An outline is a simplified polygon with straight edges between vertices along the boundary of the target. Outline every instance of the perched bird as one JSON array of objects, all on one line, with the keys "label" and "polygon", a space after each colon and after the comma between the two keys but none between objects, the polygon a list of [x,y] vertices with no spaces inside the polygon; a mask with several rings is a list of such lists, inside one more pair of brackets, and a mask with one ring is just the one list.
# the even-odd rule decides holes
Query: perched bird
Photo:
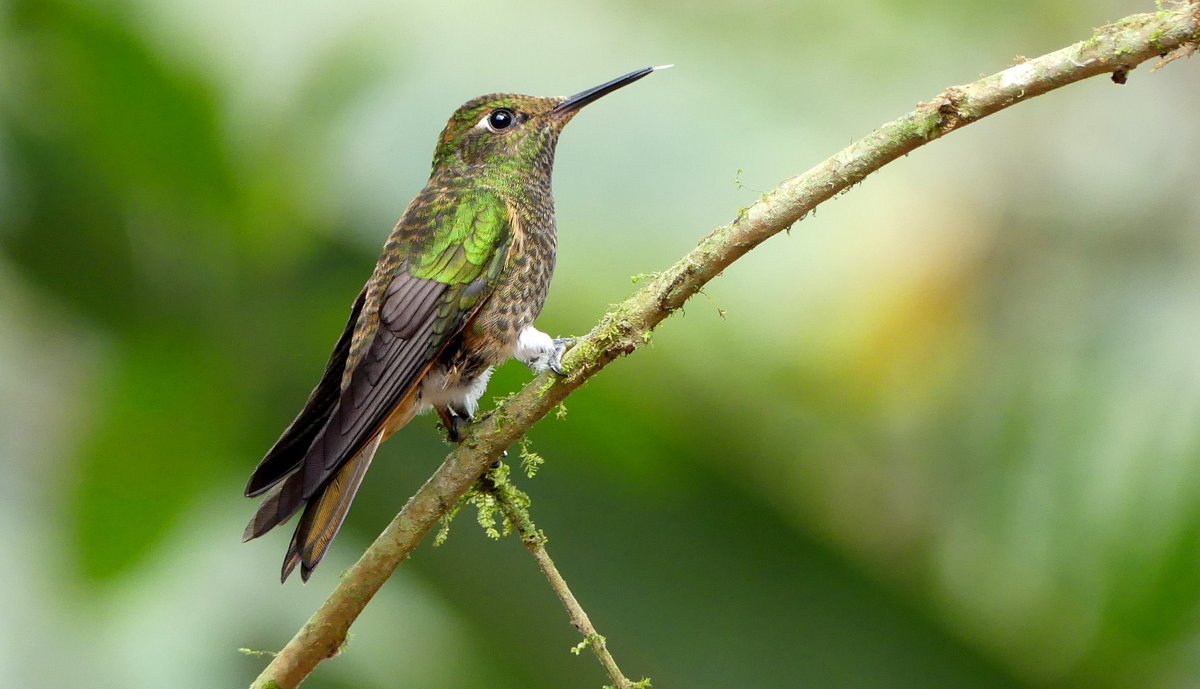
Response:
[{"label": "perched bird", "polygon": [[374,272],[354,302],[348,322],[317,385],[302,410],[256,468],[245,489],[246,497],[266,496],[244,533],[244,541],[259,537],[304,509],[283,562],[281,581],[285,581],[298,563],[305,582],[327,551],[380,444],[419,413],[431,408],[439,415],[451,440],[458,441],[462,426],[471,421],[494,366],[514,357],[537,373],[550,369],[561,375],[560,360],[568,341],[553,339],[533,326],[546,298],[555,261],[556,227],[550,178],[559,133],[582,107],[661,68],[644,68],[565,99],[494,93],[468,101],[453,114],[438,140],[428,183],[409,205],[386,242]]}]

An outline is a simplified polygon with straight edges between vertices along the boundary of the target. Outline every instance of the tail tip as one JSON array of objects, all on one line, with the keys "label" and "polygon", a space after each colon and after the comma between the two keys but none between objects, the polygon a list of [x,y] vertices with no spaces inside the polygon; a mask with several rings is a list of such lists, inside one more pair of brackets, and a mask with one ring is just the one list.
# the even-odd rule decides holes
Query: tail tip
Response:
[{"label": "tail tip", "polygon": [[[282,565],[280,581],[284,585],[300,560],[300,555],[294,548],[289,550]],[[301,573],[302,581],[307,581],[307,574],[302,566]]]}]

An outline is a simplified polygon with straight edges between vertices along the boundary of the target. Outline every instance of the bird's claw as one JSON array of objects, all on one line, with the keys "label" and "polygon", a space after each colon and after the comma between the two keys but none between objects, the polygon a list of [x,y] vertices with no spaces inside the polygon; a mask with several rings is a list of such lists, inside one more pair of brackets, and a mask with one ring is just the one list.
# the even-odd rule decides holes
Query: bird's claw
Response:
[{"label": "bird's claw", "polygon": [[497,470],[501,467],[504,459],[507,459],[508,455],[508,450],[506,449],[501,451],[500,456],[489,465],[489,471]]},{"label": "bird's claw", "polygon": [[451,442],[458,443],[462,441],[463,437],[463,430],[473,422],[469,419],[464,419],[455,415],[450,427],[447,430],[448,436]]},{"label": "bird's claw", "polygon": [[448,407],[446,408],[439,408],[437,411],[443,426],[446,432],[449,442],[456,444],[462,441],[464,429],[473,424],[476,420],[464,410],[455,409]]},{"label": "bird's claw", "polygon": [[561,364],[563,355],[567,349],[574,346],[577,340],[575,337],[566,337],[553,339],[554,349],[547,367],[555,374],[560,377],[564,377],[567,375]]}]

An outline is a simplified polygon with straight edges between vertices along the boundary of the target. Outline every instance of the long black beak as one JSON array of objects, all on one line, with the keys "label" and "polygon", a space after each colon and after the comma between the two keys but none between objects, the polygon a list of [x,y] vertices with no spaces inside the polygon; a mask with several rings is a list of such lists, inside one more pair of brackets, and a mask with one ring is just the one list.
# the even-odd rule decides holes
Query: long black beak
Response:
[{"label": "long black beak", "polygon": [[656,71],[669,68],[674,65],[665,65],[654,67],[648,67],[630,73],[595,87],[571,96],[552,110],[550,114],[559,115],[573,112],[598,99],[616,90],[634,82]]}]

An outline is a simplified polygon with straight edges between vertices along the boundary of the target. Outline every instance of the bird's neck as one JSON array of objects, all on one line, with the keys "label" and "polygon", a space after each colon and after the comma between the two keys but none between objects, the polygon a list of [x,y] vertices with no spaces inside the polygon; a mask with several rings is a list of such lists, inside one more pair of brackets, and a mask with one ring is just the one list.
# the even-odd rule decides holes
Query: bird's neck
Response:
[{"label": "bird's neck", "polygon": [[537,159],[532,166],[506,162],[446,170],[441,174],[436,173],[430,181],[431,186],[436,186],[486,192],[497,196],[507,204],[523,214],[538,218],[552,217],[554,210],[551,179],[553,163],[553,150],[551,149]]}]

